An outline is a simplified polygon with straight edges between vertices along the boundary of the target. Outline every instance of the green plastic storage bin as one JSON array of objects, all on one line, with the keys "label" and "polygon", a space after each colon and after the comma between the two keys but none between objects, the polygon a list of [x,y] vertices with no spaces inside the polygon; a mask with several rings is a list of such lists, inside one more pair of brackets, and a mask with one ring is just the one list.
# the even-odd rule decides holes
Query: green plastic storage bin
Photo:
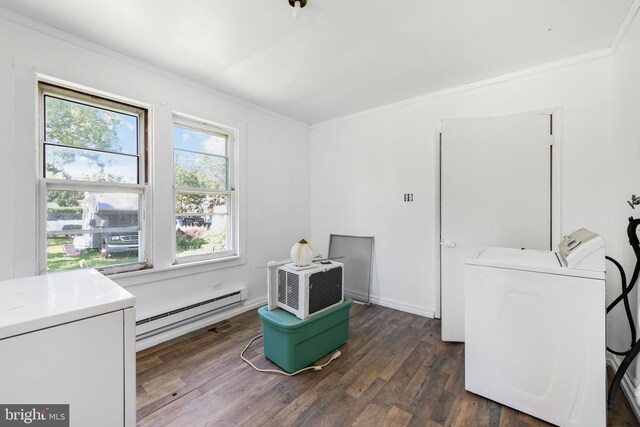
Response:
[{"label": "green plastic storage bin", "polygon": [[268,310],[267,306],[259,308],[258,313],[262,321],[264,354],[270,360],[289,373],[295,372],[309,365],[348,341],[349,312],[352,300],[346,297],[344,302],[323,312],[303,320],[298,319],[295,315],[281,309]]}]

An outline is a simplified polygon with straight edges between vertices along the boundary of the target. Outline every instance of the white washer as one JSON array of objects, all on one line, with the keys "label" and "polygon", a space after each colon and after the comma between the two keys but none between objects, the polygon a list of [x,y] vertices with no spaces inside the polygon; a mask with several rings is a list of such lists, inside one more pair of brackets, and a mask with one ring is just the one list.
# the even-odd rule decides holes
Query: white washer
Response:
[{"label": "white washer", "polygon": [[465,386],[467,390],[556,425],[585,427],[606,425],[606,376],[604,243],[602,237],[582,229],[562,239],[558,252],[489,247],[465,263]]}]

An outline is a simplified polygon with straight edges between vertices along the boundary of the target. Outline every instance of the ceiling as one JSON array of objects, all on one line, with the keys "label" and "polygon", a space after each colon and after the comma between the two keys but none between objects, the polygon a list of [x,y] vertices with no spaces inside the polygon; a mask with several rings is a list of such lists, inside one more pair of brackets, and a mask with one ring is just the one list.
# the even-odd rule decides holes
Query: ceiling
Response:
[{"label": "ceiling", "polygon": [[633,0],[309,0],[302,17],[293,19],[287,0],[84,0],[0,0],[0,6],[67,32],[307,123],[313,124],[438,90],[472,82],[610,46]]}]

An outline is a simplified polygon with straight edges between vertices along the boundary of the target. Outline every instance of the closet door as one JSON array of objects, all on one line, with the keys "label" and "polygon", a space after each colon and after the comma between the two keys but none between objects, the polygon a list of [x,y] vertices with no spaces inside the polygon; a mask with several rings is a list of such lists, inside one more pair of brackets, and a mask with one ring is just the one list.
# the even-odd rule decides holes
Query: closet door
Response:
[{"label": "closet door", "polygon": [[464,341],[464,260],[486,247],[491,246],[549,250],[551,241],[551,117],[547,115],[524,115],[510,117],[444,120],[442,125],[441,158],[441,299],[442,339],[446,341]]}]

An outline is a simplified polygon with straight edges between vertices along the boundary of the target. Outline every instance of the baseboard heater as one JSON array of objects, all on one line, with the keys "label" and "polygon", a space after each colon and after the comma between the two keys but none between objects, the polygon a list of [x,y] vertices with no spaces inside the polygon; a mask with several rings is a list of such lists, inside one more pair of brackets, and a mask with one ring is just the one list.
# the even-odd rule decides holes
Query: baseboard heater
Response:
[{"label": "baseboard heater", "polygon": [[246,290],[238,290],[213,298],[201,301],[182,307],[178,308],[136,321],[136,340],[139,341],[175,328],[187,323],[206,317],[233,306],[239,305],[242,301],[246,299]]}]

